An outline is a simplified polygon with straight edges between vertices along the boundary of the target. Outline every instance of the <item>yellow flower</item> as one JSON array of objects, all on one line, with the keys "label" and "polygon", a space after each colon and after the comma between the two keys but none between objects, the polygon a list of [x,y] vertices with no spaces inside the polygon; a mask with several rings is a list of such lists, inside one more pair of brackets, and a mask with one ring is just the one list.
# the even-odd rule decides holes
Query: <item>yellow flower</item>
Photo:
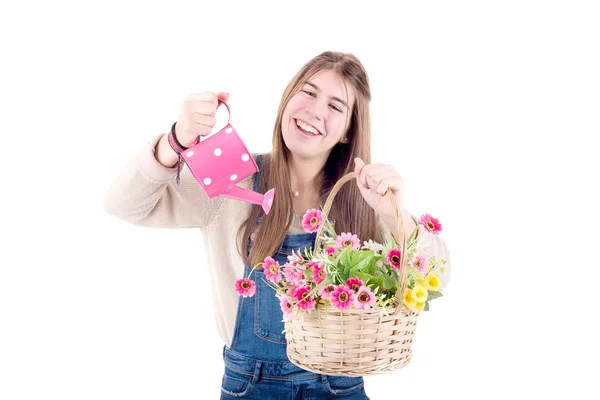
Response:
[{"label": "yellow flower", "polygon": [[426,276],[424,283],[424,286],[427,290],[432,291],[438,291],[440,287],[441,282],[438,276],[431,272]]},{"label": "yellow flower", "polygon": [[425,305],[425,302],[417,302],[415,306],[415,309],[411,311],[418,312],[419,312],[423,310]]},{"label": "yellow flower", "polygon": [[417,313],[423,310],[424,306],[425,306],[425,302],[416,301],[418,300],[415,296],[414,288],[413,290],[406,288],[404,293],[403,295],[403,299],[405,304],[410,311]]},{"label": "yellow flower", "polygon": [[415,278],[416,284],[421,285],[423,285],[425,281],[425,277],[420,273],[416,273],[415,276]]},{"label": "yellow flower", "polygon": [[418,303],[423,303],[427,301],[428,293],[426,288],[420,285],[416,285],[413,289],[413,295],[415,299]]},{"label": "yellow flower", "polygon": [[408,309],[412,311],[414,307],[416,307],[417,300],[415,298],[411,289],[407,288],[405,288],[405,290],[403,294],[403,300]]}]

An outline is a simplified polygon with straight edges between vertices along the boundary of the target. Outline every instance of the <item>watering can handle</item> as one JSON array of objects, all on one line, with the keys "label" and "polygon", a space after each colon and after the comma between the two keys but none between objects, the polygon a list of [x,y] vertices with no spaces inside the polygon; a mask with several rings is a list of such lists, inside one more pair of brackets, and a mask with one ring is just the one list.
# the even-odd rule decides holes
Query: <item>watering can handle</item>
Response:
[{"label": "watering can handle", "polygon": [[227,103],[224,101],[220,99],[218,99],[218,107],[221,103],[224,104],[228,111],[228,121],[226,126],[229,126],[231,118],[231,111]]},{"label": "watering can handle", "polygon": [[[219,107],[221,103],[224,104],[228,111],[228,121],[226,125],[222,129],[226,128],[226,127],[230,126],[231,116],[231,111],[228,104],[224,101],[220,99],[218,99],[218,105]],[[207,136],[199,137],[198,142],[205,140],[209,137],[210,137],[217,133],[217,131],[214,131],[214,127],[213,126],[213,131],[206,135]]]}]

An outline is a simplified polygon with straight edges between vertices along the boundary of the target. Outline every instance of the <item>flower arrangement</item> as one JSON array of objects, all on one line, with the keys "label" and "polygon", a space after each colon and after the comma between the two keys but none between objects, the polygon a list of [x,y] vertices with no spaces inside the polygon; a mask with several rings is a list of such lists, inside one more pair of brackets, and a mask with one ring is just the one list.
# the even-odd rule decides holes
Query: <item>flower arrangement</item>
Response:
[{"label": "flower arrangement", "polygon": [[[353,309],[365,309],[380,308],[390,312],[397,307],[397,292],[401,290],[400,279],[402,254],[393,237],[384,245],[371,240],[361,243],[357,235],[347,232],[337,235],[330,221],[322,215],[321,210],[311,209],[303,216],[303,227],[306,232],[318,232],[322,224],[326,225],[321,231],[326,233],[320,237],[320,246],[300,252],[295,251],[287,257],[288,261],[282,266],[275,259],[268,257],[261,263],[254,267],[247,278],[240,279],[235,283],[236,291],[243,297],[252,297],[256,290],[255,282],[249,278],[255,268],[262,265],[265,276],[270,286],[274,288],[279,299],[284,321],[289,321],[297,312],[310,312],[322,305],[327,309],[331,308],[347,312]],[[405,274],[405,286],[402,294],[402,304],[409,310],[416,313],[429,309],[429,301],[442,296],[440,289],[440,279],[434,268],[440,264],[439,272],[443,273],[446,260],[430,257],[418,251],[415,237],[418,225],[406,241],[407,267]],[[418,222],[429,232],[438,235],[442,228],[438,220],[427,213],[421,216]]]}]

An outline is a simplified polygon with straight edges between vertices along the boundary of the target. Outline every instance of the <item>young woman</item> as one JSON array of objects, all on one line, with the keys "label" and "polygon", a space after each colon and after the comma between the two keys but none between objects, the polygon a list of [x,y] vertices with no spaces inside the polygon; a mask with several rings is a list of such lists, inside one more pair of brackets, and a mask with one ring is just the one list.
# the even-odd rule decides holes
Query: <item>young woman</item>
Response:
[{"label": "young woman", "polygon": [[[216,123],[215,114],[220,100],[227,101],[229,94],[206,92],[189,95],[182,106],[178,120],[169,133],[158,136],[125,166],[107,192],[105,202],[106,211],[126,221],[144,226],[201,229],[211,278],[217,325],[224,342],[225,371],[222,383],[222,398],[274,399],[305,398],[367,399],[362,377],[350,378],[315,374],[298,368],[287,360],[281,308],[273,291],[261,278],[262,270],[253,271],[256,293],[253,297],[240,297],[234,287],[235,280],[248,275],[253,267],[270,255],[283,265],[292,251],[309,247],[314,243],[316,234],[303,232],[301,219],[306,210],[321,207],[336,181],[353,170],[358,174],[355,184],[346,183],[338,193],[330,213],[337,232],[353,232],[361,239],[382,242],[391,235],[400,238],[392,205],[385,195],[388,188],[392,191],[400,208],[406,236],[416,227],[416,220],[404,207],[402,178],[392,165],[371,164],[369,103],[371,98],[368,76],[360,61],[350,53],[324,52],[306,63],[293,78],[283,93],[274,127],[271,153],[254,155],[261,170],[238,185],[263,193],[275,187],[273,207],[267,216],[259,206],[219,196],[209,199],[187,168],[181,171],[180,182],[176,181],[178,152],[195,144],[199,137],[208,135]],[[446,270],[442,277],[442,289],[448,283],[450,266],[447,248],[441,239],[419,226],[418,238],[421,251],[447,260]]]}]

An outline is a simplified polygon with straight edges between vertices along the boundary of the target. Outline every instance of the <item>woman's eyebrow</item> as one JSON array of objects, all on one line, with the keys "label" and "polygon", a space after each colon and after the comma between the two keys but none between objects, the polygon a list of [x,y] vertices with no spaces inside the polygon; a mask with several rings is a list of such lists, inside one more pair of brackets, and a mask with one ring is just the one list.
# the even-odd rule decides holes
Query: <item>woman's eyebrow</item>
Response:
[{"label": "woman's eyebrow", "polygon": [[[348,108],[348,104],[344,101],[339,98],[334,96],[330,96],[331,99],[339,102]],[[305,83],[313,87],[316,91],[320,91],[320,88],[316,85],[315,84],[310,82],[307,82]]]}]

